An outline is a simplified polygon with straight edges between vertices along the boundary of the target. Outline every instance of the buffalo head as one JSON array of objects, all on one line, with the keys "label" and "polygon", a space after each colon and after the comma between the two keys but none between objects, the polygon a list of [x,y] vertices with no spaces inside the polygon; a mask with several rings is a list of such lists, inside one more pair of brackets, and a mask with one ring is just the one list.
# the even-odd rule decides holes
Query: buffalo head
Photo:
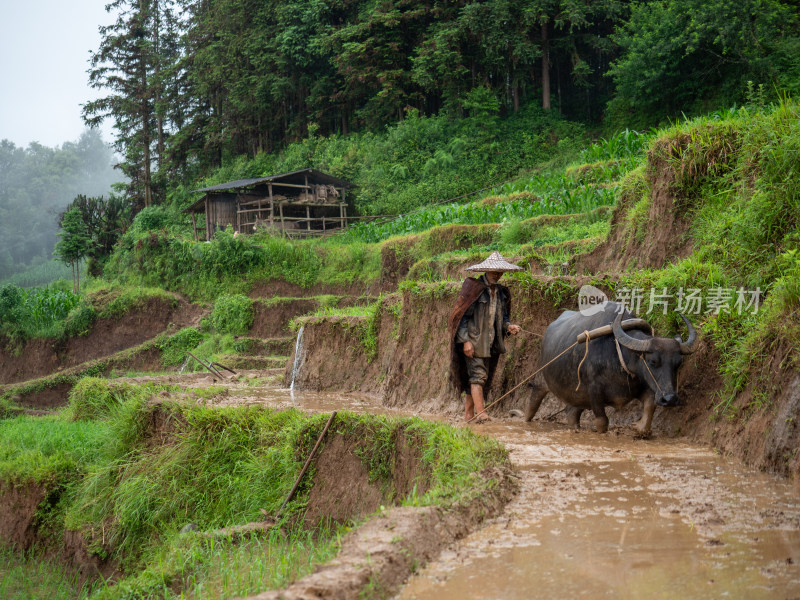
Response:
[{"label": "buffalo head", "polygon": [[688,339],[684,342],[680,336],[673,338],[654,337],[638,331],[636,337],[624,331],[621,325],[622,313],[618,313],[612,325],[613,333],[619,344],[630,352],[622,352],[626,367],[648,385],[654,394],[656,405],[668,407],[677,406],[680,402],[677,392],[677,374],[683,360],[682,356],[694,352],[698,343],[697,333],[691,323],[683,314],[679,313],[688,329]]}]

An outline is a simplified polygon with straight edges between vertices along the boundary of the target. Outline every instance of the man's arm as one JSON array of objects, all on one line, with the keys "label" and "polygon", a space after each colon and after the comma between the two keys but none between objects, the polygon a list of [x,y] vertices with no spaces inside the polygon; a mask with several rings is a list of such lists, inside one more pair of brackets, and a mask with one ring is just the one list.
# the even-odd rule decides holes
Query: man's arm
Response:
[{"label": "man's arm", "polygon": [[516,335],[520,330],[520,326],[510,323],[510,316],[508,308],[508,297],[506,296],[503,303],[503,330],[508,334],[512,335]]},{"label": "man's arm", "polygon": [[456,343],[465,343],[469,341],[468,332],[468,324],[474,313],[474,305],[471,305],[464,314],[460,321],[456,336]]},{"label": "man's arm", "polygon": [[466,357],[471,358],[474,356],[474,345],[469,341],[468,328],[468,324],[474,313],[474,302],[466,311],[460,322],[456,337],[456,343],[463,343],[463,351]]}]

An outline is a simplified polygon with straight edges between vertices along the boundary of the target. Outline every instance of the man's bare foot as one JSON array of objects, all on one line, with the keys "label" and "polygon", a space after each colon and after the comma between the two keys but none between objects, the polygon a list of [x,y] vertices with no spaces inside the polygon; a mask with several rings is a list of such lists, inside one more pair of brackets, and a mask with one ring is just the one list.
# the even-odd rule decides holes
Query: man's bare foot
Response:
[{"label": "man's bare foot", "polygon": [[487,423],[492,421],[491,417],[486,414],[487,413],[482,413],[477,416],[472,422],[472,423],[479,424]]}]

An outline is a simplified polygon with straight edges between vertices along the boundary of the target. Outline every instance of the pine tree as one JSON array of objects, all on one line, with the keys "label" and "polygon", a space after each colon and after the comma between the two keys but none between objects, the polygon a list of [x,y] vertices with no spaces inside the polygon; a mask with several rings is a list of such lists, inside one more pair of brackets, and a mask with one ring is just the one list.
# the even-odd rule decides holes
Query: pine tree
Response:
[{"label": "pine tree", "polygon": [[83,105],[83,118],[88,125],[95,126],[107,118],[112,118],[117,132],[115,147],[126,158],[120,166],[129,179],[128,195],[137,199],[139,205],[148,206],[154,203],[153,168],[159,166],[165,151],[169,125],[165,88],[168,84],[168,78],[174,71],[170,68],[178,59],[177,22],[172,10],[173,0],[115,0],[106,6],[107,11],[117,11],[119,16],[114,24],[99,28],[102,38],[99,49],[91,55],[90,84],[94,88],[111,91],[109,95]]}]

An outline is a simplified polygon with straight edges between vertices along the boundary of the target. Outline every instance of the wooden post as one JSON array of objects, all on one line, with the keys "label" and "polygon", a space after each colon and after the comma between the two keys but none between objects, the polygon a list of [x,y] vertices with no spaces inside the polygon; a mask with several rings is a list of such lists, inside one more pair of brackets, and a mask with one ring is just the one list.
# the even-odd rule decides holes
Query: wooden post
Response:
[{"label": "wooden post", "polygon": [[342,228],[347,229],[347,223],[346,219],[347,215],[346,194],[346,190],[343,186],[341,189],[341,201],[342,207],[341,209],[345,218],[342,224]]},{"label": "wooden post", "polygon": [[311,229],[310,222],[311,221],[310,212],[310,206],[306,205],[306,211],[307,225],[307,229],[310,233]]},{"label": "wooden post", "polygon": [[282,236],[285,236],[285,227],[283,211],[283,202],[280,202],[279,205],[281,228]]},{"label": "wooden post", "polygon": [[210,207],[208,198],[207,196],[205,201],[206,229],[206,241],[210,240],[210,234],[211,230],[210,225]]},{"label": "wooden post", "polygon": [[346,215],[346,204],[344,203],[340,203],[340,227],[343,229],[347,228],[346,227],[346,223],[345,219]]},{"label": "wooden post", "polygon": [[237,193],[235,198],[236,206],[236,226],[235,231],[241,235],[241,216],[239,210],[240,194]]},{"label": "wooden post", "polygon": [[198,237],[198,233],[196,224],[196,220],[195,213],[191,213],[192,222],[193,226],[193,231],[195,243],[199,241]]},{"label": "wooden post", "polygon": [[322,223],[322,229],[323,233],[325,233],[326,227],[326,218],[323,212]]},{"label": "wooden post", "polygon": [[270,209],[269,222],[270,228],[272,228],[274,224],[274,204],[272,186],[271,181],[268,185],[270,205]]}]

